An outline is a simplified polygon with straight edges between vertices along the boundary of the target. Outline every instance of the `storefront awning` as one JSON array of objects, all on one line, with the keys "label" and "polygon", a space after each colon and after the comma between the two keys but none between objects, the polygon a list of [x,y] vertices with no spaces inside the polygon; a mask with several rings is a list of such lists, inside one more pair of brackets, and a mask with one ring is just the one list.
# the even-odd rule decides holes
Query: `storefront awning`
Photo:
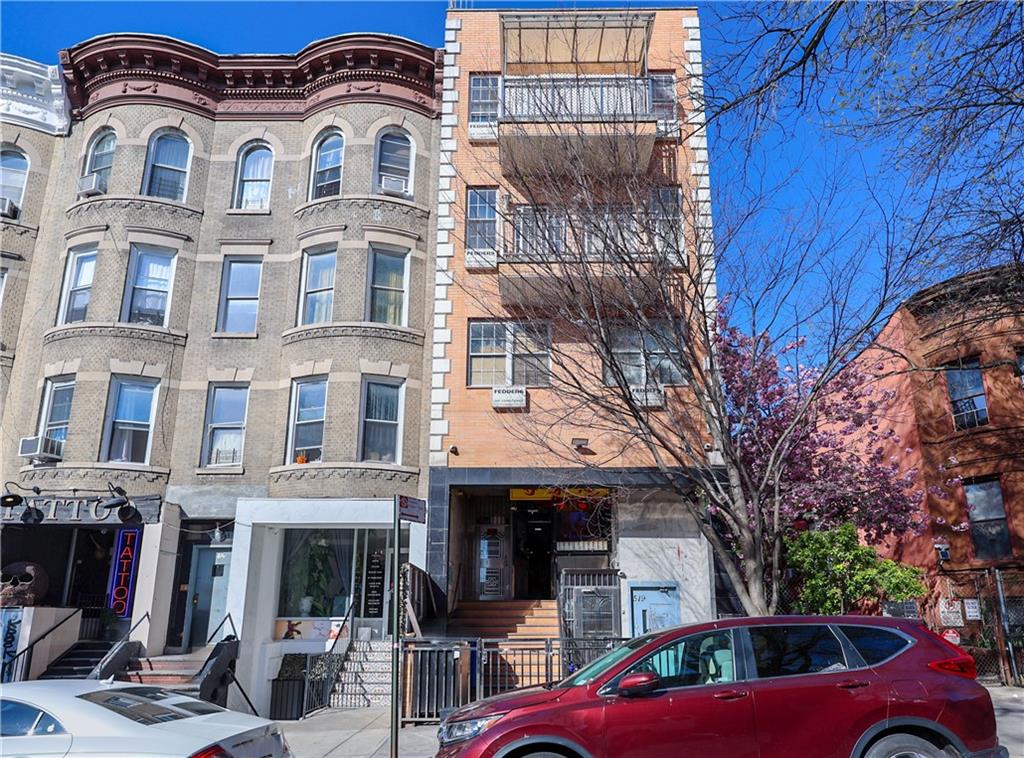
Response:
[{"label": "storefront awning", "polygon": [[650,13],[516,13],[502,14],[504,65],[503,73],[507,76],[516,76],[567,73],[586,75],[594,74],[640,76],[646,74],[646,54],[654,15]]}]

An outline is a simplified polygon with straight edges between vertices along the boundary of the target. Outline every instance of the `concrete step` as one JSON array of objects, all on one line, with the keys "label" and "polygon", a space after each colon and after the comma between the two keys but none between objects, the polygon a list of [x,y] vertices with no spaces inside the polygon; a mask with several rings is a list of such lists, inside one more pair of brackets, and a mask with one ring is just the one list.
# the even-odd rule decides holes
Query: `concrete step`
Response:
[{"label": "concrete step", "polygon": [[195,676],[195,672],[186,671],[176,672],[167,671],[155,672],[127,671],[117,676],[117,680],[122,681],[144,684],[158,685],[178,685],[190,683]]},{"label": "concrete step", "polygon": [[376,707],[390,706],[390,695],[380,696],[382,695],[352,695],[332,695],[330,703],[332,708],[345,709],[350,709]]},{"label": "concrete step", "polygon": [[172,672],[191,671],[193,674],[198,672],[202,666],[202,662],[189,659],[174,659],[170,660],[162,658],[148,658],[146,659],[137,659],[129,662],[128,669],[132,671],[156,672],[165,671]]},{"label": "concrete step", "polygon": [[347,684],[352,683],[356,684],[390,682],[391,675],[390,671],[368,673],[360,672],[343,671],[338,674],[337,682],[340,684]]},{"label": "concrete step", "polygon": [[361,661],[345,660],[342,670],[357,673],[378,673],[382,672],[389,673],[391,669],[391,662],[389,657],[387,660],[377,660]]},{"label": "concrete step", "polygon": [[389,696],[391,689],[390,682],[379,683],[339,684],[335,687],[334,692],[340,695],[353,694],[370,696],[371,695],[380,695]]}]

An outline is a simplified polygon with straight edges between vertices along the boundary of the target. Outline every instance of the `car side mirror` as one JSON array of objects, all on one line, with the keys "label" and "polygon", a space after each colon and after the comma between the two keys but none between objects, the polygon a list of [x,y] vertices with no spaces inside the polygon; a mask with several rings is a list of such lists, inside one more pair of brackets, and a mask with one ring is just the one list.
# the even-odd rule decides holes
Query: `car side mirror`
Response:
[{"label": "car side mirror", "polygon": [[661,685],[661,678],[656,672],[637,672],[628,674],[619,682],[618,689],[618,694],[624,697],[634,697],[646,695],[659,689]]}]

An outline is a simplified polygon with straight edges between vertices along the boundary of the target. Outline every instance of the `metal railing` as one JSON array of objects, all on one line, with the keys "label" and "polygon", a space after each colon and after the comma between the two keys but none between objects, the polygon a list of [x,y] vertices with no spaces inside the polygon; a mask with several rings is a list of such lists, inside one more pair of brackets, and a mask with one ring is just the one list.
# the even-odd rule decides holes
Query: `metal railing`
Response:
[{"label": "metal railing", "polygon": [[139,620],[135,622],[123,636],[115,642],[113,646],[94,668],[86,678],[93,679],[105,679],[123,670],[129,660],[140,655],[144,647],[141,641],[134,641],[130,639],[135,630],[144,622],[150,622],[150,615],[147,611]]},{"label": "metal railing", "polygon": [[611,76],[554,76],[550,77],[505,77],[503,84],[503,118],[512,121],[539,121],[620,120],[628,119],[653,120],[657,117],[651,104],[651,80],[647,77]]},{"label": "metal railing", "polygon": [[437,723],[449,711],[480,699],[515,689],[560,681],[625,641],[618,637],[601,639],[539,638],[533,639],[441,639],[403,640],[401,662],[404,681],[402,711],[402,724]]},{"label": "metal railing", "polygon": [[10,660],[4,662],[0,670],[0,682],[12,682],[23,681],[31,676],[32,657],[36,645],[70,620],[82,612],[82,608],[76,608],[69,614],[46,630],[22,650],[17,652]]}]

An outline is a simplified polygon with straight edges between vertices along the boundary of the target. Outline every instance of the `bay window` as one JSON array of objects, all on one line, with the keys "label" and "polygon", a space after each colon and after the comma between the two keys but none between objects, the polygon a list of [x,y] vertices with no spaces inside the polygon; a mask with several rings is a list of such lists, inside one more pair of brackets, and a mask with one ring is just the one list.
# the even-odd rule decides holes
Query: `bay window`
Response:
[{"label": "bay window", "polygon": [[302,289],[300,295],[300,325],[331,322],[333,315],[333,301],[336,260],[336,249],[318,250],[304,253],[303,262]]},{"label": "bay window", "polygon": [[174,271],[175,255],[173,251],[141,245],[132,245],[130,255],[128,285],[124,300],[124,309],[122,318],[129,323],[139,323],[165,327],[168,322],[170,297]]},{"label": "bay window", "polygon": [[67,324],[85,321],[87,318],[98,252],[94,249],[80,249],[69,252],[66,266],[58,315],[58,324]]},{"label": "bay window", "polygon": [[397,325],[406,325],[406,269],[408,256],[404,253],[388,251],[372,247],[370,252],[371,264],[369,322]]},{"label": "bay window", "polygon": [[288,456],[286,463],[302,463],[322,461],[326,405],[327,377],[314,377],[293,381],[290,414]]},{"label": "bay window", "polygon": [[104,461],[144,464],[148,464],[156,404],[158,381],[143,378],[116,376],[112,379],[105,429]]}]

